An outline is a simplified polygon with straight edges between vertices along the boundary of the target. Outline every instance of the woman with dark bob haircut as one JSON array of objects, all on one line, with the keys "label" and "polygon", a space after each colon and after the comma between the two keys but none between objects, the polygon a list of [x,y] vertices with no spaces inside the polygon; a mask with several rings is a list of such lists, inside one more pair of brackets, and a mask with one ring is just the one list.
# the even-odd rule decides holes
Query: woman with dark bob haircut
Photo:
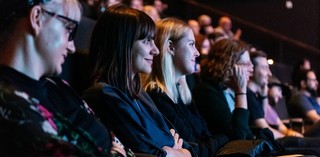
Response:
[{"label": "woman with dark bob haircut", "polygon": [[199,110],[199,111],[206,120],[210,131],[214,134],[226,134],[230,140],[245,139],[252,139],[252,134],[248,125],[249,116],[249,112],[247,108],[247,100],[246,96],[247,86],[247,82],[253,70],[253,66],[250,60],[248,49],[248,45],[241,41],[228,39],[223,39],[214,44],[209,52],[207,60],[204,63],[201,68],[201,76],[204,81],[196,86],[193,92],[193,96]]},{"label": "woman with dark bob haircut", "polygon": [[94,85],[86,91],[85,98],[89,104],[94,104],[93,109],[100,118],[102,122],[112,130],[126,146],[130,147],[134,152],[152,154],[158,156],[179,156],[187,157],[192,155],[186,148],[188,145],[184,143],[174,131],[170,130],[161,114],[154,104],[150,97],[141,89],[139,73],[150,73],[154,56],[158,55],[159,51],[154,43],[155,25],[151,18],[143,12],[121,5],[116,5],[107,9],[98,21],[93,31],[91,43],[91,58],[93,71]]}]

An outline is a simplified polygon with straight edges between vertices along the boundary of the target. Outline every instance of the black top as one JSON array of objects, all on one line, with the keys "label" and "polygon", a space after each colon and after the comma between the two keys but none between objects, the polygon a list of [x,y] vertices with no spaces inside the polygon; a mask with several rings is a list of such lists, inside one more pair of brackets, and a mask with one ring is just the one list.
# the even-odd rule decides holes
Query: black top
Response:
[{"label": "black top", "polygon": [[250,111],[250,115],[249,119],[250,125],[253,125],[255,120],[262,118],[264,118],[264,112],[262,104],[262,99],[257,96],[259,95],[253,92],[253,91],[248,88],[247,89],[247,94],[248,110]]},{"label": "black top", "polygon": [[[114,87],[104,83],[97,83],[84,92],[84,99],[90,104],[97,115],[105,125],[113,131],[124,145],[132,149],[134,152],[151,154],[159,156],[166,156],[166,152],[161,148],[165,146],[173,147],[174,143],[174,139],[169,130],[169,128],[161,114],[147,93],[143,91],[140,92],[137,98],[130,97],[120,90]],[[184,145],[183,148],[189,148],[189,145]]]},{"label": "black top", "polygon": [[[34,80],[23,74],[9,67],[4,66],[0,66],[0,80],[6,82],[12,86],[14,86],[16,91],[21,91],[26,94],[34,101],[45,108],[54,115],[54,122],[58,121],[67,124],[68,129],[66,131],[76,130],[80,135],[86,137],[88,141],[93,141],[94,145],[98,146],[103,150],[108,150],[112,147],[111,140],[112,142],[109,132],[105,126],[96,119],[90,109],[82,99],[64,82],[58,78],[48,77],[41,78],[41,81]],[[57,125],[58,130],[58,134],[64,135],[63,129],[64,130],[63,126]]]},{"label": "black top", "polygon": [[198,148],[195,148],[195,150],[198,150],[198,156],[208,157],[214,155],[218,149],[224,145],[228,140],[227,136],[222,135],[213,137],[210,132],[205,121],[198,112],[193,102],[187,106],[183,103],[180,98],[178,103],[174,103],[167,95],[166,93],[160,91],[160,89],[155,89],[148,92],[151,97],[162,114],[172,123],[179,134],[185,141],[190,142],[196,142]]},{"label": "black top", "polygon": [[210,80],[204,80],[203,82],[197,85],[193,91],[193,97],[196,105],[199,110],[200,114],[204,117],[207,122],[210,131],[214,134],[226,134],[230,140],[247,139],[252,139],[253,137],[252,133],[249,127],[249,111],[245,109],[240,108],[236,108],[233,112],[231,112],[226,99],[223,92],[223,86],[219,83],[214,82]]}]

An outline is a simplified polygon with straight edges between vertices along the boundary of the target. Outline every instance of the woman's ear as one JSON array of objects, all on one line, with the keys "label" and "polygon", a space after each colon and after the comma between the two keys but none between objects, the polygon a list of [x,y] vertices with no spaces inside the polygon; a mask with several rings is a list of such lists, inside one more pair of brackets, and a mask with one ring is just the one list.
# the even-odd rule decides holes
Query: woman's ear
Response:
[{"label": "woman's ear", "polygon": [[169,42],[169,48],[168,52],[173,56],[174,56],[174,52],[175,50],[173,42],[171,40],[167,41]]}]

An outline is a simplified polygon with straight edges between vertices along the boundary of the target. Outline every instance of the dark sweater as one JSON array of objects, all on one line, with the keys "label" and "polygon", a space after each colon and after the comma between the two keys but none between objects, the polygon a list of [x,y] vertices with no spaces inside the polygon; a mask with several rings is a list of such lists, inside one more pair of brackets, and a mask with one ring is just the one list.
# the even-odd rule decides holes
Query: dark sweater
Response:
[{"label": "dark sweater", "polygon": [[217,150],[225,144],[228,140],[226,136],[222,135],[212,136],[207,126],[205,121],[198,112],[193,102],[187,106],[185,106],[180,98],[178,103],[174,103],[165,93],[160,91],[160,89],[155,89],[148,92],[150,96],[153,100],[160,111],[173,125],[183,139],[188,142],[193,142],[198,144],[193,148],[196,150],[199,157],[205,157],[214,156]]},{"label": "dark sweater", "polygon": [[199,110],[200,114],[206,119],[209,129],[213,134],[226,134],[230,140],[245,139],[250,139],[253,137],[248,125],[249,115],[249,111],[241,108],[237,108],[231,113],[226,99],[223,92],[223,87],[221,84],[214,82],[210,80],[207,80],[197,85],[193,91],[193,97],[196,105]]}]

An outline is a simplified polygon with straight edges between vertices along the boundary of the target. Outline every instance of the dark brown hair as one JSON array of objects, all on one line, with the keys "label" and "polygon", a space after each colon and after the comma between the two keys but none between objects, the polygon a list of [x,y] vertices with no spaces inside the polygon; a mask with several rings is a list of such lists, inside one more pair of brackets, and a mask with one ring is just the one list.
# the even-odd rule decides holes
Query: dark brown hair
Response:
[{"label": "dark brown hair", "polygon": [[132,59],[132,48],[134,41],[149,38],[154,38],[155,30],[155,25],[152,19],[148,15],[141,11],[122,5],[115,5],[108,8],[106,12],[102,14],[95,27],[92,35],[90,51],[90,55],[91,65],[93,69],[93,77],[94,81],[99,81],[104,82],[119,89],[130,96],[135,96],[140,92],[141,86],[139,73],[132,79],[133,74]]}]

